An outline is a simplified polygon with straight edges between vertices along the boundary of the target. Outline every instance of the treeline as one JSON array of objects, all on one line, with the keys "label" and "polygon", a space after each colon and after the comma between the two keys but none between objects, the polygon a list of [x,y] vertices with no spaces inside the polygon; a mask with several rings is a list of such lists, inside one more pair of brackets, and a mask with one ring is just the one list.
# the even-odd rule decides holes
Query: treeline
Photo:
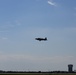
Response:
[{"label": "treeline", "polygon": [[[0,70],[0,73],[71,73],[67,71],[43,71],[45,72],[41,71],[6,71]],[[70,72],[72,73],[76,73],[76,72],[72,71],[74,72]]]}]

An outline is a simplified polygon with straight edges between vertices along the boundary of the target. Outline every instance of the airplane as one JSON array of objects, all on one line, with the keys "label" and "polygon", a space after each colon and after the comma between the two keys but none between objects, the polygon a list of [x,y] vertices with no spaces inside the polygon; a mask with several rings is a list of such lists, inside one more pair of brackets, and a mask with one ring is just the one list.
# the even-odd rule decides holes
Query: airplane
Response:
[{"label": "airplane", "polygon": [[35,40],[42,41],[47,41],[47,37],[43,38],[35,38]]}]

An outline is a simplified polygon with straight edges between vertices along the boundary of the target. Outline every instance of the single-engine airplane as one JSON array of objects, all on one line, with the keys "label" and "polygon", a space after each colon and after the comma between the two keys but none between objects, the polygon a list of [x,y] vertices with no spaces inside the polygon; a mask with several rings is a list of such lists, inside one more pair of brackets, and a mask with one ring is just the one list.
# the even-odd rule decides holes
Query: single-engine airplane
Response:
[{"label": "single-engine airplane", "polygon": [[47,37],[43,38],[35,38],[35,40],[42,41],[47,41]]}]

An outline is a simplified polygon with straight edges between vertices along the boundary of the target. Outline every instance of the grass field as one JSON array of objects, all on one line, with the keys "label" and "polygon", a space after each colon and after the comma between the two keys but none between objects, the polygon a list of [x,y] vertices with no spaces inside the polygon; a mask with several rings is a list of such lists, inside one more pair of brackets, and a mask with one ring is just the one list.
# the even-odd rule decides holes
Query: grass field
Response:
[{"label": "grass field", "polygon": [[7,73],[3,74],[0,74],[1,75],[76,75],[76,73],[13,73],[15,74],[11,73]]}]

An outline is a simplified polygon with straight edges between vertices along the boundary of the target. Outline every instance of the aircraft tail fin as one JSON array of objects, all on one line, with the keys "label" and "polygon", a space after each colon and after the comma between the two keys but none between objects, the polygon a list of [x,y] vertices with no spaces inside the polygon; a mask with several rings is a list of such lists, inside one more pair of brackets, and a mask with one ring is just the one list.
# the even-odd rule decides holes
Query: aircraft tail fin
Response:
[{"label": "aircraft tail fin", "polygon": [[45,37],[45,40],[47,40],[47,37]]}]

